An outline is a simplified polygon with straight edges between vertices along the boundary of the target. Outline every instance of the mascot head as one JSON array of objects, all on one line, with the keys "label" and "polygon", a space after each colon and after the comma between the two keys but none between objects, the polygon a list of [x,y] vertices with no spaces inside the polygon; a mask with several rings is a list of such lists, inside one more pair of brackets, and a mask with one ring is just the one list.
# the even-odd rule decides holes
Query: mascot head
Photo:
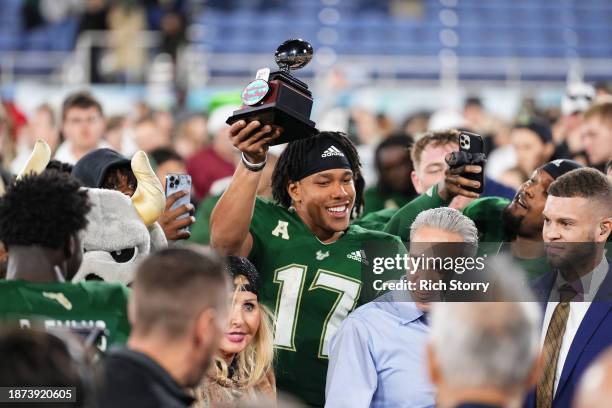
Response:
[{"label": "mascot head", "polygon": [[[128,284],[132,281],[136,264],[148,254],[152,248],[159,248],[167,245],[163,232],[156,221],[165,208],[165,198],[161,184],[155,174],[145,153],[139,150],[130,161],[123,158],[107,165],[103,160],[88,168],[94,170],[88,173],[89,179],[83,180],[74,170],[87,168],[87,159],[84,163],[78,162],[73,171],[73,176],[85,183],[88,190],[92,208],[88,216],[88,225],[82,238],[84,252],[82,265],[72,281],[89,280],[101,280]],[[119,191],[97,188],[87,181],[93,179],[97,183],[102,181],[107,170],[117,164],[123,165],[129,163],[128,171],[136,179],[137,184],[131,197]],[[26,167],[20,175],[31,171],[42,172],[49,160],[48,147],[45,142],[39,140]],[[104,151],[104,158],[121,157],[117,152],[109,154],[107,149],[98,149]],[[95,150],[81,159],[101,158]]]}]

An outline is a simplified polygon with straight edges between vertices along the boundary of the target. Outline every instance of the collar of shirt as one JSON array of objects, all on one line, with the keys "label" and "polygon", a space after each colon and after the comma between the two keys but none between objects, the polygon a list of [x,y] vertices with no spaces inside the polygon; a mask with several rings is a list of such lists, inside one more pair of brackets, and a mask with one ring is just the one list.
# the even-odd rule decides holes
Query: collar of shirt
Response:
[{"label": "collar of shirt", "polygon": [[392,291],[382,296],[381,300],[385,301],[389,307],[389,311],[398,317],[402,325],[406,325],[420,319],[425,315],[423,311],[418,308],[407,291]]},{"label": "collar of shirt", "polygon": [[[605,254],[604,255],[600,263],[590,272],[581,277],[578,282],[567,282],[561,273],[557,273],[556,281],[554,285],[555,291],[555,300],[559,300],[559,288],[567,283],[577,291],[577,301],[593,301],[595,298],[600,287],[606,276],[609,266]],[[581,294],[583,298],[579,298]]]}]

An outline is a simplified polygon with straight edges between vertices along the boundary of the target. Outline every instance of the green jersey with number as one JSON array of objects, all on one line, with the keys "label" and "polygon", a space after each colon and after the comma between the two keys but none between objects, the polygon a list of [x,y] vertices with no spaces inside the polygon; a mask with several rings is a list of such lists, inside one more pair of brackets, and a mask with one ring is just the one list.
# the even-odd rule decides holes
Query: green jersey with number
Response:
[{"label": "green jersey with number", "polygon": [[274,343],[277,352],[275,373],[279,389],[294,395],[311,405],[320,406],[324,405],[324,395],[329,341],[343,320],[356,306],[371,300],[380,294],[380,282],[399,278],[404,272],[399,269],[381,271],[379,259],[405,254],[405,248],[398,238],[381,232],[367,230],[357,226],[350,226],[342,237],[332,244],[321,243],[294,211],[285,209],[273,203],[261,199],[257,199],[250,231],[253,237],[253,246],[249,256],[260,272],[260,300],[274,312],[276,321]]},{"label": "green jersey with number", "polygon": [[60,328],[83,329],[99,328],[106,330],[107,335],[103,336],[98,346],[104,352],[110,345],[126,343],[130,328],[127,316],[127,302],[129,290],[124,286],[119,284],[94,281],[76,283],[36,283],[18,280],[0,280],[0,321],[17,323],[22,327]]}]

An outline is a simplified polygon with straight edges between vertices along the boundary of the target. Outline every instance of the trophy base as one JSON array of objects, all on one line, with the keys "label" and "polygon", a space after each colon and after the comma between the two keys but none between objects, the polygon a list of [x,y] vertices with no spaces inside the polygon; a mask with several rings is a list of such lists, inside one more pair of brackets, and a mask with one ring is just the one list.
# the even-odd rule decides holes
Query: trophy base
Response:
[{"label": "trophy base", "polygon": [[279,138],[271,142],[270,145],[275,145],[282,144],[310,137],[317,133],[314,122],[300,115],[297,115],[289,110],[282,107],[275,103],[271,103],[253,107],[249,107],[235,111],[232,116],[227,119],[226,123],[230,125],[240,120],[244,120],[248,123],[256,120],[265,125],[269,125],[275,128],[279,127],[283,130]]}]

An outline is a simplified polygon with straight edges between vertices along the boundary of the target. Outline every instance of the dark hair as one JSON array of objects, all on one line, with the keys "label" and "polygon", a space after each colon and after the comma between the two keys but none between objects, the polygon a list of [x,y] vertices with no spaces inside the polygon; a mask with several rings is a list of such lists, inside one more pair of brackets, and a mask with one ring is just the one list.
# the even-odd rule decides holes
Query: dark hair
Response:
[{"label": "dark hair", "polygon": [[62,173],[71,174],[74,166],[71,164],[59,161],[60,160],[53,159],[51,160],[50,160],[45,169],[45,171],[50,170],[54,170]]},{"label": "dark hair", "polygon": [[611,168],[612,170],[612,159],[608,161],[605,167],[605,171],[606,173],[610,171]]},{"label": "dark hair", "polygon": [[144,334],[149,333],[155,329],[161,329],[168,338],[176,338],[182,336],[192,322],[204,308],[218,308],[227,301],[227,292],[220,289],[227,284],[228,277],[223,260],[216,252],[207,249],[169,248],[151,254],[138,266],[132,286],[135,310],[135,321],[132,328]]},{"label": "dark hair", "polygon": [[[73,360],[65,343],[57,337],[48,333],[35,330],[16,328],[4,328],[0,334],[0,381],[0,385],[7,387],[77,387],[77,394],[83,391],[83,383],[77,362]],[[77,397],[77,401],[83,402],[83,395]]]},{"label": "dark hair", "polygon": [[184,160],[174,149],[163,147],[152,150],[148,154],[153,160],[157,166],[162,164],[167,161],[177,161],[184,162]]},{"label": "dark hair", "polygon": [[127,184],[135,191],[138,184],[137,180],[129,163],[127,164],[120,164],[109,167],[105,172],[101,183],[100,188],[104,189],[115,190],[119,191],[120,176],[124,176],[127,180]]},{"label": "dark hair", "polygon": [[474,106],[478,107],[482,107],[482,102],[479,96],[470,96],[466,98],[464,102],[464,107]]},{"label": "dark hair", "polygon": [[286,208],[291,207],[291,198],[287,190],[289,183],[296,180],[303,171],[304,162],[303,158],[307,156],[307,152],[311,149],[313,138],[331,138],[345,154],[349,162],[353,175],[356,193],[355,204],[352,211],[352,216],[356,217],[360,215],[363,207],[363,195],[365,183],[361,170],[361,165],[359,157],[355,147],[346,134],[339,132],[324,131],[319,133],[311,138],[302,139],[294,141],[288,144],[278,160],[272,176],[272,194],[274,199],[281,205]]},{"label": "dark hair", "polygon": [[406,149],[410,160],[410,150],[414,142],[411,136],[401,133],[390,136],[384,140],[376,147],[375,154],[375,166],[380,173],[381,169],[380,154],[384,149],[391,147],[402,147]]},{"label": "dark hair", "polygon": [[548,189],[548,194],[557,197],[580,197],[599,201],[608,205],[612,202],[612,184],[605,175],[596,169],[588,168],[580,168],[568,172],[558,177],[555,181],[551,183]]},{"label": "dark hair", "polygon": [[97,109],[102,117],[103,115],[103,110],[101,105],[88,91],[82,91],[71,94],[67,96],[63,103],[62,110],[62,120],[65,120],[67,112],[72,108],[88,109],[93,107]]},{"label": "dark hair", "polygon": [[13,245],[21,245],[26,246],[39,245],[44,247],[57,249],[62,247],[70,237],[84,229],[88,223],[86,217],[90,209],[89,197],[79,182],[67,174],[54,170],[47,170],[39,175],[28,175],[10,185],[6,193],[0,201],[0,239],[8,249]]}]

